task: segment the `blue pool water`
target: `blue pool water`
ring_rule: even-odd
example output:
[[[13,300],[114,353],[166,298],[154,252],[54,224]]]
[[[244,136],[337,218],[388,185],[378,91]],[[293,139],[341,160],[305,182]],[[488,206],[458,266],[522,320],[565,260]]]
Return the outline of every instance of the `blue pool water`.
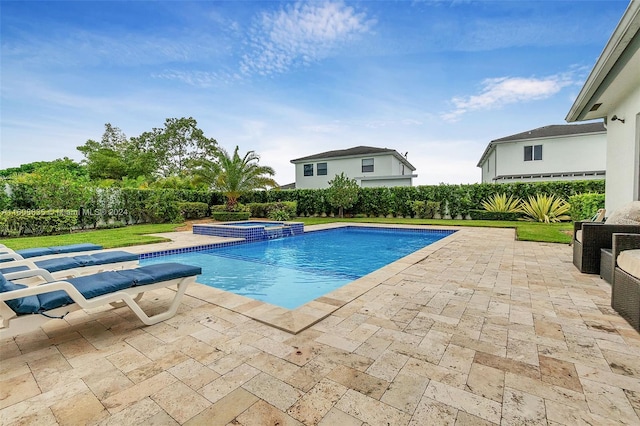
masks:
[[[289,309],[294,309],[451,234],[454,231],[437,231],[347,227],[323,231],[309,232],[299,236],[242,244],[205,251],[171,255],[142,260],[143,264],[173,261],[201,267],[203,271],[197,282]]]

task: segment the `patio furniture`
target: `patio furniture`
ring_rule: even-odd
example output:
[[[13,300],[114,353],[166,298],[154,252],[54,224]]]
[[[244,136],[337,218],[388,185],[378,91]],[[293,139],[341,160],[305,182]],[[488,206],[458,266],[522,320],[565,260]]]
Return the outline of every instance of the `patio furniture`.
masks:
[[[29,258],[54,255],[88,251],[100,250],[104,248],[99,245],[88,243],[81,243],[79,244],[57,246],[33,248],[20,250],[15,251],[3,245],[0,249],[0,262],[4,262],[14,260],[21,260]]]
[[[601,249],[600,272],[600,277],[605,281],[611,285],[613,278],[613,267],[614,267],[613,263],[612,249],[604,248]]]
[[[113,269],[124,269],[135,267],[138,263],[139,255],[124,251],[105,251],[95,253],[71,256],[66,256],[34,261],[28,259],[5,262],[0,264],[0,273],[6,274],[16,272],[28,270],[43,269],[53,274],[54,277],[61,277],[78,276],[87,273],[95,273],[106,268]]]
[[[629,234],[617,233],[613,235],[613,242],[612,255],[615,262],[615,266],[612,287],[612,296],[611,307],[631,324],[636,330],[640,331],[640,234]]]
[[[177,263],[161,263],[130,269],[104,272],[58,281],[47,271],[41,269],[17,272],[9,274],[0,274],[0,312],[3,328],[0,328],[0,339],[14,336],[37,329],[44,323],[53,319],[63,319],[69,312],[79,309],[90,309],[109,304],[115,307],[128,306],[144,324],[151,325],[167,319],[175,315],[188,285],[195,282],[196,276],[201,274],[201,268]],[[166,288],[177,284],[177,291],[167,310],[151,316],[147,315],[137,303],[145,292],[153,290]],[[42,277],[47,283],[36,285],[25,285],[16,281],[36,275]]]
[[[600,222],[583,221],[574,223],[573,242],[573,263],[581,273],[598,274],[600,269],[601,248],[612,248],[612,235],[615,233],[640,233],[640,225],[616,224],[609,224]]]

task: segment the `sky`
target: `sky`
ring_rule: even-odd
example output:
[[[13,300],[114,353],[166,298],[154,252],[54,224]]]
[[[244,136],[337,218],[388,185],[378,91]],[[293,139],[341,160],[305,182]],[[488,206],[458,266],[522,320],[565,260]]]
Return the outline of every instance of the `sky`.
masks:
[[[489,141],[551,124],[561,124],[627,6],[628,0],[394,1],[162,1],[0,1],[0,169],[66,157],[79,161],[84,158],[76,148],[90,139],[100,140],[108,122],[130,138],[163,126],[166,118],[194,117],[203,133],[231,153],[237,144],[241,152],[256,151],[262,165],[274,167],[279,185],[295,182],[295,168],[290,160],[326,151],[363,145],[398,150],[417,168],[413,185],[473,183],[482,179],[477,164]]]

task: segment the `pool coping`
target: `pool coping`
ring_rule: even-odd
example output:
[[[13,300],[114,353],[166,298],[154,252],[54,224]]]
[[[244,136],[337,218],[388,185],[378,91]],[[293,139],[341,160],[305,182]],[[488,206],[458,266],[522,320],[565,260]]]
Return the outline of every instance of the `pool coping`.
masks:
[[[225,308],[281,330],[294,334],[299,333],[315,324],[352,301],[392,278],[402,271],[424,260],[431,254],[464,234],[465,229],[460,227],[450,227],[442,226],[357,223],[342,222],[307,226],[304,232],[310,232],[347,227],[370,227],[435,230],[451,230],[455,232],[425,247],[345,285],[335,290],[294,309],[288,309],[198,283],[187,288],[186,294],[197,299]]]

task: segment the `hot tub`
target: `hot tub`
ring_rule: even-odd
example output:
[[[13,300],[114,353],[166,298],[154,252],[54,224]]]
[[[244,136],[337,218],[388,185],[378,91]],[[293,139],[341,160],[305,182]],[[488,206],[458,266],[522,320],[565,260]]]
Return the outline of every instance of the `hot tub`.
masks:
[[[258,241],[297,235],[304,233],[304,224],[301,222],[260,221],[238,221],[209,224],[199,224],[193,226],[193,233],[195,234],[234,238],[242,238],[248,241]]]

